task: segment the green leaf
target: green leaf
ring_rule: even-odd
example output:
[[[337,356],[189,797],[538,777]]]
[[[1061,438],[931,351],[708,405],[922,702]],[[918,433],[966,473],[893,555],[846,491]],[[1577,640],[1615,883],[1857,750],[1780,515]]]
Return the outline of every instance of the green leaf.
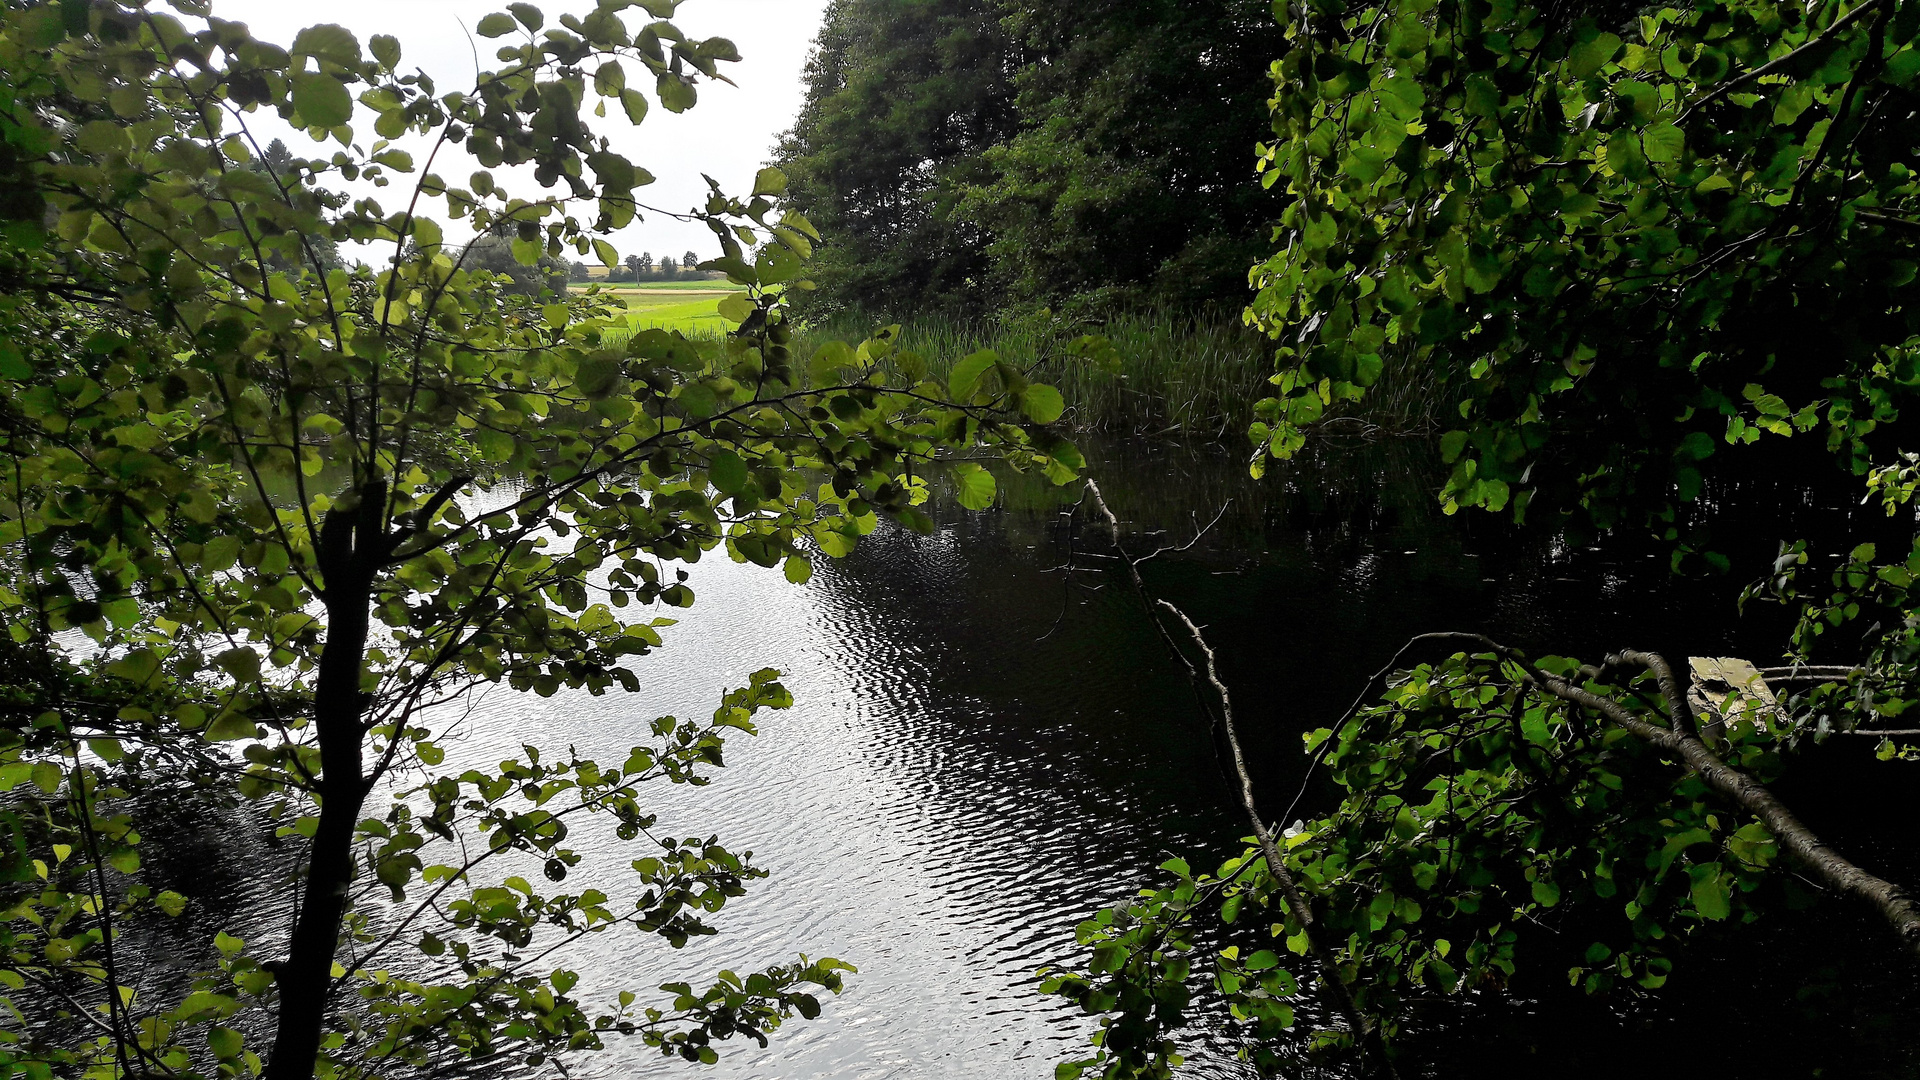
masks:
[[[1646,158],[1642,151],[1638,133],[1623,129],[1610,136],[1605,145],[1605,166],[1611,172],[1630,180],[1637,180],[1647,175]]]
[[[618,97],[626,87],[625,70],[618,60],[609,60],[596,69],[594,76],[595,91],[605,97]]]
[[[230,1060],[238,1058],[244,1049],[245,1042],[241,1033],[229,1028],[217,1027],[208,1031],[208,1041],[210,1049],[219,1060]]]
[[[731,450],[722,448],[711,455],[708,468],[709,478],[716,490],[727,496],[737,496],[748,490],[749,476],[747,465],[740,455]]]
[[[357,37],[345,27],[334,24],[323,24],[308,27],[298,32],[290,53],[295,58],[309,56],[344,67],[357,67],[361,61],[361,49]]]
[[[229,741],[255,738],[258,734],[258,729],[254,722],[242,713],[227,711],[220,714],[206,730],[205,734],[208,739],[214,741]]]
[[[647,114],[649,107],[648,101],[644,94],[636,90],[629,88],[621,92],[620,99],[630,123],[637,125],[641,123]]]
[[[671,112],[678,113],[684,112],[694,106],[697,100],[697,92],[691,82],[670,73],[662,73],[657,80],[656,91],[662,105]]]
[[[788,187],[788,178],[784,171],[776,167],[768,167],[760,170],[756,176],[752,195],[757,196],[771,195],[776,196],[785,194]]]
[[[717,312],[722,318],[737,325],[746,322],[757,309],[757,305],[743,294],[736,294],[724,298],[717,303]]]
[[[953,366],[949,376],[949,392],[954,402],[963,404],[970,401],[981,375],[998,363],[998,355],[989,349],[968,355]]]
[[[697,419],[704,419],[713,415],[718,409],[718,397],[714,390],[704,383],[697,382],[683,385],[676,396],[677,402],[688,415]]]
[[[33,368],[14,344],[0,339],[0,378],[18,381],[26,380],[33,375]]]
[[[1324,411],[1324,403],[1316,392],[1309,391],[1289,398],[1286,404],[1287,421],[1297,426],[1306,426],[1317,422],[1322,418]]]
[[[242,646],[226,650],[216,656],[214,661],[217,666],[232,676],[236,683],[245,686],[256,684],[261,680],[260,655],[252,649]]]
[[[1583,79],[1592,75],[1613,58],[1621,48],[1622,40],[1614,34],[1602,32],[1573,47],[1568,53],[1568,65],[1570,73],[1576,78]]]
[[[390,71],[397,69],[402,57],[401,45],[395,37],[383,34],[374,34],[368,40],[368,48],[382,67]]]
[[[1731,914],[1731,892],[1718,864],[1711,864],[1706,866],[1692,868],[1691,898],[1696,911],[1704,918],[1715,921],[1724,920]]]
[[[511,434],[504,431],[489,427],[480,429],[474,433],[473,440],[483,459],[491,463],[502,464],[512,460],[516,443]]]
[[[52,794],[58,791],[65,776],[63,769],[53,762],[42,761],[34,764],[31,769],[31,781],[45,794]]]
[[[300,119],[306,126],[331,128],[346,124],[352,117],[353,103],[346,87],[334,78],[323,74],[307,73],[292,76],[291,100]]]
[[[139,623],[141,616],[141,610],[138,601],[132,598],[120,598],[101,602],[102,614],[117,629],[125,630],[133,627]]]
[[[961,506],[970,510],[984,510],[992,505],[996,492],[996,484],[993,475],[977,463],[963,462],[955,465],[953,472],[957,487],[956,497]]]
[[[240,552],[240,538],[231,534],[214,537],[203,546],[201,557],[202,566],[209,572],[219,572],[231,568],[238,560]]]
[[[504,13],[492,13],[482,18],[476,26],[475,31],[480,37],[495,38],[514,32],[519,28],[517,22],[511,15]]]
[[[1683,133],[1673,123],[1664,121],[1648,127],[1642,135],[1646,159],[1662,164],[1678,162],[1684,153],[1685,142]]]
[[[1064,412],[1065,405],[1061,393],[1052,386],[1041,384],[1031,384],[1021,393],[1021,407],[1028,419],[1036,423],[1047,424],[1058,420]]]
[[[809,363],[809,372],[817,383],[828,383],[839,370],[858,365],[854,349],[843,341],[831,340],[818,347]]]

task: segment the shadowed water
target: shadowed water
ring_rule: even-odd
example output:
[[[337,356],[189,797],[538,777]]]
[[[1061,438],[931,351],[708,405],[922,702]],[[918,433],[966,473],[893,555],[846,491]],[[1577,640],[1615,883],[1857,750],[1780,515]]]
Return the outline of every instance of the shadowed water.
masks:
[[[1061,1059],[1085,1055],[1092,1022],[1035,990],[1039,967],[1079,961],[1073,926],[1098,908],[1127,898],[1172,854],[1214,867],[1246,831],[1187,681],[1114,564],[1111,533],[1073,505],[1081,490],[1003,476],[1001,508],[970,514],[939,502],[937,533],[922,538],[885,526],[847,560],[820,560],[808,586],[715,555],[689,568],[700,600],[639,665],[640,694],[481,695],[447,741],[448,769],[517,755],[521,741],[619,763],[658,714],[700,717],[758,668],[779,667],[797,705],[761,715],[759,737],[735,737],[710,787],[653,786],[646,794],[663,834],[720,838],[773,872],[714,918],[722,933],[679,950],[629,932],[591,937],[552,959],[581,973],[580,993],[609,1000],[622,988],[664,1005],[658,984],[828,954],[860,968],[818,1021],[789,1023],[765,1050],[736,1039],[710,1071],[654,1056],[632,1041],[571,1061],[571,1076],[602,1078],[699,1074],[719,1079],[935,1077],[1044,1080]],[[1438,629],[1481,631],[1526,649],[1592,656],[1626,647],[1771,659],[1785,627],[1777,607],[1735,616],[1736,582],[1672,577],[1662,544],[1580,544],[1551,529],[1517,530],[1486,515],[1441,516],[1432,500],[1440,466],[1417,444],[1329,446],[1256,484],[1233,452],[1216,446],[1094,441],[1087,456],[1134,554],[1197,542],[1145,564],[1149,585],[1204,625],[1232,692],[1264,809],[1276,814],[1304,788],[1300,733],[1331,722],[1408,636]],[[1828,1075],[1911,1075],[1912,979],[1874,925],[1829,904],[1810,936],[1791,923],[1755,927],[1762,949],[1707,946],[1660,1005],[1488,998],[1419,1020],[1404,1075],[1546,1067],[1560,1075],[1588,1075],[1611,1060],[1591,1048],[1632,1039],[1649,1054],[1693,1051],[1703,1010],[1714,1017],[1716,1054],[1766,1043],[1751,1036],[1800,1022],[1823,1034],[1793,1041],[1808,1065],[1860,1064]],[[1765,508],[1722,532],[1739,577],[1763,571],[1780,537],[1814,536],[1829,553],[1888,523],[1849,507],[1820,506],[1783,484],[1735,495]],[[649,853],[648,842],[575,834],[587,857],[566,888],[603,887],[624,908],[628,861]],[[1241,1077],[1222,1018],[1197,1010],[1185,1076]],[[182,885],[227,910],[252,906],[250,941],[271,951],[286,920],[248,900],[257,881]],[[1911,867],[1914,849],[1879,838],[1857,850]],[[1307,783],[1299,814],[1324,811],[1330,793]],[[1811,820],[1843,834],[1853,814]],[[1828,969],[1836,939],[1847,963]]]
[[[796,588],[775,574],[710,558],[692,569],[700,600],[643,666],[642,694],[538,700],[500,693],[480,703],[470,729],[495,740],[455,749],[456,756],[507,754],[522,737],[618,761],[654,714],[701,715],[757,667],[780,667],[798,705],[763,717],[761,736],[730,743],[728,766],[710,787],[653,791],[665,833],[720,836],[773,872],[718,916],[721,934],[676,952],[627,934],[588,941],[567,958],[590,986],[647,988],[676,977],[699,982],[723,966],[752,969],[806,952],[843,958],[861,968],[819,1021],[788,1025],[767,1049],[730,1043],[713,1077],[1051,1077],[1055,1061],[1083,1053],[1091,1023],[1033,988],[1037,968],[1076,960],[1073,925],[1145,884],[1154,865],[1175,852],[1211,866],[1245,833],[1185,681],[1117,573],[1107,530],[1064,512],[1077,493],[1014,478],[1000,510],[976,515],[947,508],[930,538],[884,528],[848,560],[820,562],[813,583]],[[1332,448],[1258,485],[1220,448],[1118,443],[1092,446],[1093,465],[1136,553],[1184,541],[1219,516],[1199,544],[1148,564],[1151,586],[1190,611],[1217,644],[1269,805],[1289,799],[1302,780],[1298,734],[1338,716],[1367,677],[1411,634],[1434,629],[1481,630],[1527,648],[1592,653],[1629,646],[1698,653],[1777,650],[1779,618],[1733,620],[1727,582],[1684,583],[1669,576],[1661,548],[1574,548],[1552,532],[1518,533],[1489,519],[1444,518],[1433,508],[1434,464],[1415,446]],[[620,1047],[580,1063],[591,1076],[655,1075],[688,1068]],[[1220,1045],[1219,1021],[1200,1018],[1189,1075],[1241,1075]],[[609,842],[575,877],[596,884],[641,851]],[[1793,528],[1801,509],[1834,526],[1834,513],[1788,506],[1774,525]],[[1769,555],[1774,539],[1753,535],[1744,557]]]

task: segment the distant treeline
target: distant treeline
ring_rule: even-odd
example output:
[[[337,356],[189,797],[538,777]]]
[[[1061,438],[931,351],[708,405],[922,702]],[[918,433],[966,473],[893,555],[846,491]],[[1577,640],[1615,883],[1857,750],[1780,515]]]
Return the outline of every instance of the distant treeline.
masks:
[[[1070,4],[1024,0],[833,0],[806,73],[807,101],[776,155],[792,180],[796,200],[827,239],[810,271],[821,287],[804,300],[819,314],[909,315],[942,312],[964,316],[1041,307],[1089,313],[1126,307],[1237,304],[1246,294],[1246,268],[1271,251],[1270,225],[1279,208],[1254,180],[1254,145],[1270,135],[1265,86],[1270,64],[1286,48],[1268,0],[1086,0]]]
[[[589,264],[579,261],[569,263],[569,280],[576,283],[597,280],[612,282],[639,282],[706,278],[713,275],[697,269],[700,260],[696,252],[688,251],[678,260],[671,256],[664,256],[656,263],[650,252],[627,256],[619,266],[612,267],[606,277],[595,279],[589,274]]]

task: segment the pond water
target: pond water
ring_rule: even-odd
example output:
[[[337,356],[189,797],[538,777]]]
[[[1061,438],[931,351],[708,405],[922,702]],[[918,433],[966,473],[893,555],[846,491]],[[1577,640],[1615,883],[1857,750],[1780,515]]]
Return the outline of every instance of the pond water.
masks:
[[[735,739],[713,785],[653,791],[664,832],[720,836],[773,872],[716,917],[722,933],[676,952],[631,934],[586,942],[565,959],[592,985],[636,988],[784,961],[798,951],[841,958],[860,968],[818,1021],[789,1024],[767,1049],[727,1044],[713,1078],[1052,1077],[1054,1062],[1083,1052],[1091,1022],[1034,990],[1036,968],[1077,958],[1072,927],[1096,908],[1129,896],[1172,853],[1213,866],[1246,832],[1185,679],[1112,566],[1107,531],[1067,512],[1078,491],[1014,480],[1000,509],[976,515],[945,507],[930,538],[884,528],[848,560],[820,563],[809,586],[716,557],[690,568],[699,601],[642,667],[641,694],[540,699],[500,693],[479,701],[456,756],[509,754],[521,739],[619,761],[656,714],[700,715],[760,666],[781,668],[797,706],[764,716],[759,737]],[[1090,463],[1136,550],[1185,541],[1219,514],[1200,543],[1147,565],[1151,586],[1206,624],[1236,698],[1266,805],[1284,804],[1303,779],[1298,734],[1337,717],[1364,681],[1410,634],[1435,629],[1481,630],[1527,649],[1592,654],[1623,647],[1770,657],[1778,653],[1778,618],[1734,619],[1729,583],[1675,580],[1658,549],[1572,547],[1552,533],[1519,534],[1487,517],[1442,517],[1431,502],[1437,464],[1416,444],[1329,447],[1256,485],[1230,450],[1209,446],[1093,441]],[[1506,1061],[1579,1073],[1580,1043],[1628,1034],[1666,1046],[1686,1026],[1607,1004],[1559,1007],[1501,1001],[1436,1019],[1412,1051],[1416,1074],[1497,1044]],[[691,1067],[618,1047],[576,1063],[578,1076],[676,1075]],[[1243,1076],[1205,1020],[1193,1038],[1191,1076]],[[638,850],[610,843],[576,874],[611,878]],[[1839,525],[1839,512],[1789,506],[1769,526]],[[1725,1023],[1774,1023],[1738,1001],[1720,1012]],[[1840,914],[1836,926],[1872,945],[1875,928]],[[1741,540],[1764,560],[1776,537],[1757,532]],[[1860,1026],[1828,1034],[1858,1043]]]

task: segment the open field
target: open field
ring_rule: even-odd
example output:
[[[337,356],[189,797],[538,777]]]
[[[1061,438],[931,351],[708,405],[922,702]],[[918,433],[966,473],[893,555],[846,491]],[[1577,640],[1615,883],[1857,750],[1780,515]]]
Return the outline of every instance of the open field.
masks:
[[[651,282],[612,287],[602,286],[602,292],[618,299],[628,307],[628,324],[635,330],[656,328],[679,331],[691,337],[718,337],[729,328],[717,311],[718,303],[726,297],[739,294],[739,289],[722,280],[690,282]]]
[[[717,278],[680,279],[655,281],[610,283],[603,281],[583,283],[574,281],[569,287],[576,291],[583,291],[590,285],[598,284],[602,291],[668,290],[677,292],[692,291],[728,290],[736,288],[723,277]]]

